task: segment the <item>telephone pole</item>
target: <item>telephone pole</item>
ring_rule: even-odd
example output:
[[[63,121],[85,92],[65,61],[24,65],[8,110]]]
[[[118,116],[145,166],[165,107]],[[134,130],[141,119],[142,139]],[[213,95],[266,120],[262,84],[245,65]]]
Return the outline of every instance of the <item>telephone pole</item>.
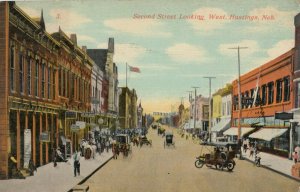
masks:
[[[199,87],[191,87],[194,88],[195,93],[194,104],[194,114],[193,118],[194,120],[194,124],[193,133],[195,133],[196,125],[196,102],[197,92],[197,88],[201,88]]]
[[[242,47],[236,46],[238,47],[228,48],[231,49],[236,49],[238,52],[238,106],[239,110],[238,119],[238,144],[240,152],[240,159],[242,159],[241,146],[241,120],[242,116],[241,99],[241,91],[240,74],[240,49],[246,49],[249,47]]]
[[[215,77],[209,76],[211,77],[203,77],[209,79],[209,125],[208,129],[209,135],[209,142],[211,142],[211,131],[212,125],[211,127],[212,123],[212,120],[211,122],[212,117],[211,112],[211,80],[217,78]]]

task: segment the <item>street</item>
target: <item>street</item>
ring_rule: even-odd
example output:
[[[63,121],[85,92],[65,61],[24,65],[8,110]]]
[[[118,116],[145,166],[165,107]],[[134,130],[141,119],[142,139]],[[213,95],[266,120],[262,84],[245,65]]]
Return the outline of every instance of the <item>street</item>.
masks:
[[[260,167],[256,167],[252,164],[245,160],[241,160],[235,159],[236,165],[232,173],[226,170],[222,171],[211,168],[205,166],[198,170],[194,165],[195,157],[199,155],[201,148],[206,151],[206,148],[193,143],[191,139],[187,140],[180,137],[174,128],[174,134],[175,148],[172,146],[164,148],[164,138],[157,135],[157,130],[149,129],[148,138],[152,140],[152,147],[146,145],[141,147],[133,146],[133,154],[127,158],[124,158],[121,153],[117,160],[112,159],[109,163],[102,168],[86,181],[83,185],[89,185],[90,191],[94,192],[99,191],[144,191],[142,192],[151,191],[198,191],[212,192],[221,191],[228,191],[232,192],[237,191],[253,192],[258,191],[269,192],[267,191],[278,192],[286,191],[293,192],[297,192],[300,185],[297,181],[290,179],[268,170]]]

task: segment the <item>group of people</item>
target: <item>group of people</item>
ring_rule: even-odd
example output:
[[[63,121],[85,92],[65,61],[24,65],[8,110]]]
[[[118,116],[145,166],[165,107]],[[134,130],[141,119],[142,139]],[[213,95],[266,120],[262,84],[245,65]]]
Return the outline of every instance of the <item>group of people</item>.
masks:
[[[246,153],[249,148],[250,153],[249,154],[249,159],[250,157],[254,158],[253,157],[255,158],[259,152],[258,153],[258,149],[257,142],[256,141],[252,142],[249,142],[251,141],[247,138],[248,139],[244,139],[243,142],[243,152]]]

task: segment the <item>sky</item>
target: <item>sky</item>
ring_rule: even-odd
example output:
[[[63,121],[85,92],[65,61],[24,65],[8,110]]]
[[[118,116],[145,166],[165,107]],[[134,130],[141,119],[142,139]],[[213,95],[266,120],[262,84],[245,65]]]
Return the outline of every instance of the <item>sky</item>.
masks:
[[[17,1],[17,5],[32,17],[40,17],[42,8],[47,32],[52,33],[58,31],[59,25],[66,34],[77,34],[78,46],[86,46],[91,49],[107,48],[108,38],[113,37],[115,42],[115,49],[114,62],[118,65],[119,81],[119,87],[126,87],[126,64],[140,69],[141,73],[127,72],[128,88],[135,89],[144,109],[145,113],[177,111],[181,100],[187,108],[189,91],[193,91],[193,87],[198,87],[197,93],[209,98],[209,84],[207,76],[213,76],[211,87],[212,93],[230,83],[238,77],[238,55],[236,49],[228,49],[238,47],[248,47],[240,50],[240,69],[243,74],[275,58],[294,47],[294,16],[300,12],[300,0],[244,0],[184,0],[83,0],[69,1],[65,0],[43,1]]]

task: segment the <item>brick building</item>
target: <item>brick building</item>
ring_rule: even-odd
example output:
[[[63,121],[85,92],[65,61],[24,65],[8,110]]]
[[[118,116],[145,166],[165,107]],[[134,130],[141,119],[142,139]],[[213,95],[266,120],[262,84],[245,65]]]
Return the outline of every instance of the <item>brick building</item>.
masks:
[[[8,178],[9,174],[9,154],[12,154],[16,159],[18,168],[26,168],[31,158],[36,166],[41,166],[52,161],[51,153],[53,148],[66,145],[66,140],[70,141],[70,146],[77,147],[78,141],[87,131],[83,129],[78,133],[71,132],[71,125],[79,121],[87,120],[80,116],[81,112],[90,111],[90,94],[91,74],[93,62],[82,49],[77,46],[76,35],[71,35],[71,38],[67,37],[65,33],[60,29],[57,33],[51,34],[47,33],[42,13],[40,18],[31,18],[13,2],[0,2],[0,75],[1,79],[0,86],[1,90],[0,99],[0,178]]]

